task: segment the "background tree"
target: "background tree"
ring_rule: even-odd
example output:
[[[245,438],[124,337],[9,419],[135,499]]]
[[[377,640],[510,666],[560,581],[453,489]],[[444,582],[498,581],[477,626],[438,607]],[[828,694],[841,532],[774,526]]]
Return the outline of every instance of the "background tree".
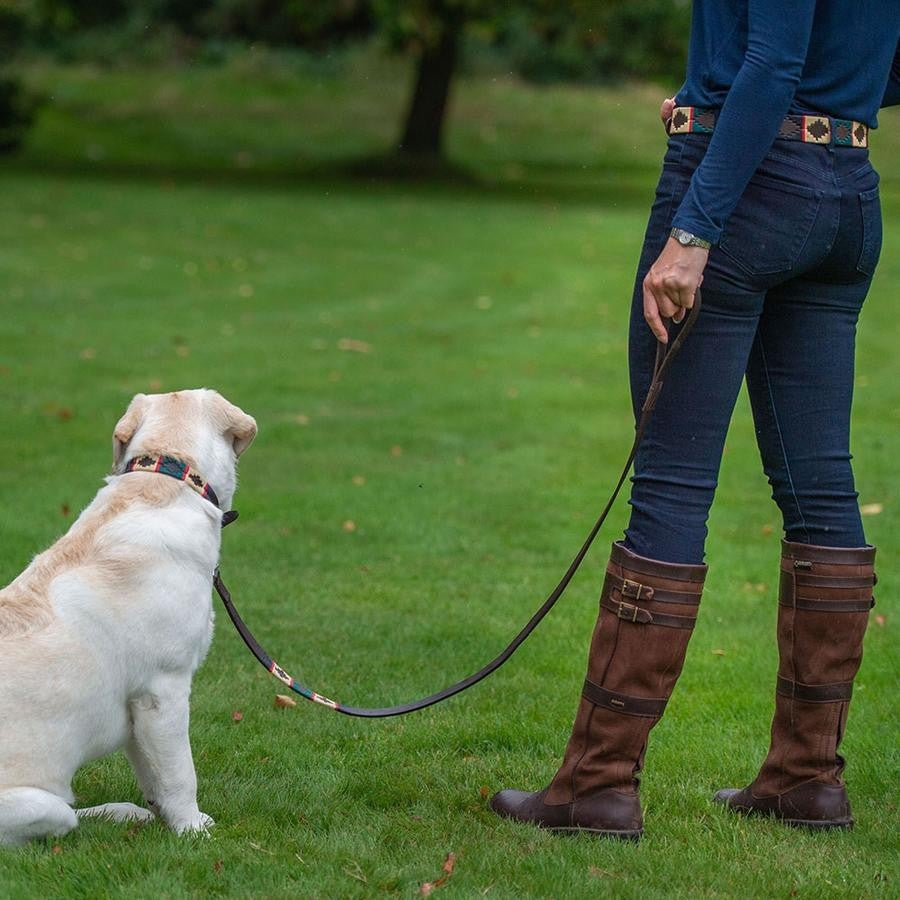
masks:
[[[183,36],[188,53],[208,42],[244,42],[324,53],[350,41],[377,37],[389,51],[413,57],[414,75],[405,114],[394,149],[397,157],[415,163],[441,160],[453,82],[465,62],[467,44],[482,43],[508,61],[511,71],[540,83],[560,80],[594,82],[639,78],[666,78],[671,86],[680,78],[688,35],[690,11],[688,0],[328,0],[42,0],[10,0],[17,22],[26,21],[31,39],[45,46],[60,47],[83,31],[122,28],[131,36],[125,46],[167,27]]]
[[[22,11],[13,5],[0,6],[0,74],[0,153],[8,153],[18,148],[33,120],[37,103],[36,98],[27,92],[20,81],[9,69],[22,42],[27,29],[27,21]]]
[[[462,63],[466,32],[473,30],[508,56],[516,73],[536,81],[608,81],[632,78],[662,77],[674,82],[682,76],[691,15],[688,0],[519,0],[510,3],[497,0],[372,0],[375,23],[393,50],[410,53],[415,59],[415,77],[398,147],[399,153],[438,158],[443,152],[442,141],[452,82]]]

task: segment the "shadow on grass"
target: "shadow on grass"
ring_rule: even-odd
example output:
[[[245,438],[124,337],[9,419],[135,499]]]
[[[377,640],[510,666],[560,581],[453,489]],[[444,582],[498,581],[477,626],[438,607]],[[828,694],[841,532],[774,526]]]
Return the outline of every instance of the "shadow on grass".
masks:
[[[357,189],[361,186],[383,192],[453,196],[463,201],[495,200],[545,204],[633,206],[649,210],[656,173],[651,169],[617,165],[569,166],[563,163],[502,161],[480,169],[442,159],[405,157],[397,153],[323,161],[298,159],[289,164],[247,167],[187,159],[176,163],[121,159],[92,160],[79,157],[26,152],[0,160],[0,175],[15,173],[90,180],[159,183],[165,186],[194,184],[264,190]]]

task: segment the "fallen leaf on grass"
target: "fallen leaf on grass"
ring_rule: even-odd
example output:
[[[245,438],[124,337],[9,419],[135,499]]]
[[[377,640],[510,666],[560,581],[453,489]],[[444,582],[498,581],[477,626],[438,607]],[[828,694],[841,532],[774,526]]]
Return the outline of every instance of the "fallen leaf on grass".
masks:
[[[480,795],[482,799],[487,799],[490,792],[488,786],[484,785],[480,787]]]
[[[220,859],[214,863],[213,869],[217,873],[221,873],[224,867],[224,861]]]
[[[297,706],[297,702],[291,697],[289,695],[277,694],[274,700],[274,706],[277,708],[288,708]]]
[[[877,625],[883,628],[886,624],[886,616],[882,614],[876,614],[874,618]]]
[[[421,885],[419,889],[419,894],[423,896],[428,896],[436,889],[446,884],[452,876],[456,860],[456,853],[450,852],[445,859],[442,868],[445,874],[437,879],[433,882],[426,882]]]
[[[62,853],[62,849],[61,845],[57,844],[54,844],[52,848],[52,853],[55,855],[59,855]]]
[[[721,656],[725,656],[725,651],[722,649],[713,649],[712,651],[713,655]]]
[[[64,517],[68,517],[70,513],[70,509],[69,504],[63,503],[60,508],[61,515]]]
[[[750,591],[755,591],[761,593],[767,591],[767,585],[764,583],[760,583],[744,582],[744,589]]]
[[[361,353],[370,353],[372,349],[371,345],[364,341],[348,338],[343,338],[338,341],[338,350]]]
[[[860,508],[860,513],[865,516],[869,516],[881,514],[883,511],[883,504],[876,502],[875,503],[863,504]]]
[[[355,532],[357,528],[356,523],[352,520],[345,520],[342,525],[343,531],[350,533]]]
[[[231,718],[233,722],[238,723],[242,721],[244,717],[242,711],[236,710],[232,712]]]

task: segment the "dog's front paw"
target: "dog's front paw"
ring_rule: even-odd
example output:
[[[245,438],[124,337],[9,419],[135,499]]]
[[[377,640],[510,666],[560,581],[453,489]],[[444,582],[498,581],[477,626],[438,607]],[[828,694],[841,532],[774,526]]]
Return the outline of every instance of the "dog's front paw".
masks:
[[[194,833],[208,836],[209,829],[213,827],[215,823],[212,817],[198,810],[197,813],[189,817],[171,824],[172,829],[179,834],[185,834]]]

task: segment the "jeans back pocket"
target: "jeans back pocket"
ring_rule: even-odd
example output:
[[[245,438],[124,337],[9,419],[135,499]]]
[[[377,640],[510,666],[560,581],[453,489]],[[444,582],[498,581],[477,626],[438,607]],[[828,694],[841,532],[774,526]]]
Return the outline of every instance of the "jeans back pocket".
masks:
[[[752,178],[727,222],[720,244],[721,251],[749,275],[769,275],[788,272],[794,268],[805,245],[816,218],[823,195],[821,191],[757,174]]]

